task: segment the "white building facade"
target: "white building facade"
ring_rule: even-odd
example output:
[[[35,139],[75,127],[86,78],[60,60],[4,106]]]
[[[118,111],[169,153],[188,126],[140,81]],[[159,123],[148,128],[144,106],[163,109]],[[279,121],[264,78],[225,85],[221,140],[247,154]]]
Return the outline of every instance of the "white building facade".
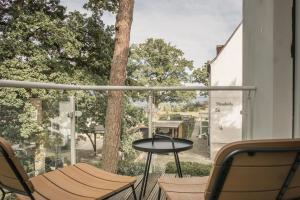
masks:
[[[254,86],[258,89],[250,95],[246,92],[244,92],[242,101],[238,93],[226,92],[211,92],[210,119],[210,138],[212,156],[225,143],[238,140],[290,138],[300,138],[300,48],[300,0],[243,0],[243,23],[228,41],[224,48],[211,64],[211,86],[218,86],[239,85],[248,86]],[[238,110],[243,110],[242,115],[238,115]],[[217,107],[217,101],[222,103]],[[242,121],[242,130],[241,127],[240,121]],[[243,105],[238,104],[243,101]]]
[[[210,101],[210,154],[213,159],[216,153],[221,147],[230,142],[242,140],[242,107],[243,95],[241,91],[211,91],[209,95]],[[217,55],[215,59],[210,62],[210,86],[242,86],[243,52],[243,25],[240,24],[224,45],[220,47],[217,47]]]

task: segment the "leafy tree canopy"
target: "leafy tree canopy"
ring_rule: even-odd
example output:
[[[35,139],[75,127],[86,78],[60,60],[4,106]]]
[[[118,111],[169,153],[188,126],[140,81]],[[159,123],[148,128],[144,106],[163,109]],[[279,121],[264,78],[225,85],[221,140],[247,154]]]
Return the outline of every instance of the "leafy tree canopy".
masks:
[[[58,0],[0,0],[0,31],[3,32],[7,31],[7,29],[14,21],[16,19],[21,15],[26,14],[24,15],[29,15],[36,12],[42,12],[46,14],[48,16],[53,19],[64,19],[65,17],[65,7],[59,4],[61,2]]]
[[[89,0],[84,6],[84,8],[88,9],[100,15],[102,15],[104,11],[114,12],[118,9],[119,1],[120,0]]]
[[[156,39],[150,38],[143,43],[136,45],[137,44],[132,45],[128,69],[128,84],[131,85],[156,86],[179,86],[189,81],[189,76],[188,71],[194,69],[193,62],[186,59],[182,50],[179,49],[169,43],[166,42],[162,39]],[[155,94],[154,100],[156,105],[162,102],[177,102],[184,101],[190,99],[196,94],[193,92],[163,91]]]
[[[67,15],[64,7],[59,4],[59,0],[27,0],[23,1],[15,0],[1,0],[0,5],[0,79],[22,80],[74,84],[106,84],[109,76],[110,63],[112,58],[113,46],[114,42],[113,37],[113,27],[108,27],[102,22],[101,17],[94,12],[91,16],[84,15],[78,12],[73,12]],[[49,118],[54,116],[57,111],[53,106],[59,106],[53,103],[59,100],[61,93],[51,90],[21,89],[0,89],[0,108],[1,112],[0,127],[0,132],[2,135],[11,136],[13,131],[15,137],[10,137],[11,141],[18,141],[31,138],[38,141],[37,137],[32,138],[32,136],[38,136],[43,133],[42,129],[37,127],[38,125],[31,116],[34,109],[29,103],[31,98],[39,98],[43,100],[43,106],[48,111],[43,113],[45,119],[49,120]],[[93,116],[95,121],[104,116],[99,114],[100,110],[95,107],[84,110],[87,105],[92,105],[101,107],[100,100],[103,102],[103,95],[93,95],[82,91],[77,93],[78,97],[78,107],[85,111],[83,117],[79,119],[83,125],[83,129],[87,129],[85,122]],[[42,124],[46,126],[49,121]],[[103,106],[105,110],[105,104],[102,103]]]
[[[204,86],[208,86],[209,84],[209,71],[210,65],[208,62],[206,63],[200,68],[195,69],[192,74],[192,80],[193,82],[203,84]]]

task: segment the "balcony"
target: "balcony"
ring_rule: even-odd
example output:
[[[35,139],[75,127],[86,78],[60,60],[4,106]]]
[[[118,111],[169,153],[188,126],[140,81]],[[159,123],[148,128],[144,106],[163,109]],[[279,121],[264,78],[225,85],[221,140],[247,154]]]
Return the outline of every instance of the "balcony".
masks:
[[[265,1],[243,0],[243,22],[236,31],[238,37],[229,37],[234,40],[233,45],[238,53],[227,52],[227,59],[221,59],[221,65],[212,69],[219,76],[209,81],[217,86],[183,86],[161,87],[135,86],[80,85],[75,81],[72,85],[19,81],[0,80],[0,93],[4,98],[0,98],[0,135],[10,141],[28,175],[32,177],[77,163],[87,163],[101,169],[103,156],[102,149],[106,133],[105,120],[108,91],[123,91],[125,95],[119,151],[118,174],[137,177],[136,188],[138,195],[141,187],[147,154],[133,149],[132,142],[142,138],[151,138],[156,132],[175,138],[190,139],[194,144],[193,149],[181,152],[179,156],[182,167],[183,175],[189,178],[193,176],[204,176],[209,174],[217,152],[226,144],[236,141],[259,139],[290,139],[294,146],[298,145],[300,134],[300,75],[299,4],[297,0],[279,1]],[[157,177],[175,177],[176,171],[173,154],[160,154],[154,156],[150,168],[149,184],[144,199],[156,199],[158,191]],[[10,59],[10,54],[6,52],[7,58],[2,58],[5,71],[1,71],[0,78],[23,80],[49,80],[32,77],[27,78],[32,66],[27,64],[25,76],[20,78],[10,69],[11,64],[19,70],[18,62],[24,62],[26,56],[19,55],[17,50],[16,56]],[[35,26],[29,26],[28,30],[17,34],[13,30],[5,42],[10,45],[11,37],[16,37],[11,49],[19,45],[22,47],[20,38],[30,41],[32,52],[40,45],[39,41],[31,38],[31,32],[36,31]],[[57,36],[61,37],[68,51],[69,43],[74,43],[74,50],[70,49],[70,54],[78,55],[78,48],[87,49],[70,35],[71,42],[64,40],[64,29],[58,29]],[[67,55],[69,64],[66,68],[75,66],[72,55],[68,58],[68,52],[50,45],[49,53],[55,51],[53,60]],[[299,177],[299,153],[293,157],[285,183],[291,181],[289,174],[296,172]],[[131,191],[127,190],[109,199],[133,199]],[[42,66],[41,57],[48,61],[49,55],[41,54],[34,57],[32,65]],[[284,159],[273,158],[274,166],[281,165],[286,167],[285,160],[290,156],[283,156]],[[95,72],[102,74],[97,67],[99,59],[92,56],[94,61],[90,75]],[[263,182],[267,185],[282,173],[278,172],[274,174],[266,173],[271,178]],[[282,198],[282,190],[289,190],[286,184],[282,184],[275,189],[280,190],[276,196]],[[107,60],[99,65],[107,70],[111,58],[107,55]],[[28,18],[23,18],[14,27],[17,31]],[[80,70],[73,73],[80,81],[84,76]],[[82,66],[88,65],[90,61],[83,52],[84,62]],[[47,68],[42,76],[46,76],[53,63],[49,62]],[[113,43],[113,33],[109,31],[109,39],[107,43]],[[23,54],[27,55],[28,47],[21,48]],[[222,45],[217,47],[219,52],[227,45]],[[218,77],[228,78],[225,84]],[[9,78],[1,75],[11,71]],[[77,17],[72,15],[75,19],[70,21],[71,28]],[[242,185],[245,181],[238,180],[236,185]],[[247,152],[249,158],[257,152]],[[96,42],[94,51],[101,49]],[[50,28],[41,23],[46,30],[51,32]],[[36,17],[29,16],[30,21],[35,21]],[[65,67],[63,60],[58,67]],[[38,31],[44,37],[44,29]],[[260,176],[255,174],[247,180]],[[103,43],[106,52],[110,49]],[[55,67],[51,75],[56,76]],[[296,196],[300,187],[296,185]],[[4,16],[5,20],[9,20],[9,16]],[[138,73],[134,80],[140,78]],[[252,192],[257,191],[254,185]],[[29,32],[28,38],[23,36]],[[267,149],[259,149],[264,153]],[[252,166],[255,162],[247,163]],[[64,82],[71,83],[71,79]],[[175,184],[174,180],[168,184]],[[55,82],[60,82],[59,77]]]
[[[17,94],[25,90],[31,90],[37,93],[47,94],[47,98],[31,98],[24,100],[22,109],[1,104],[1,125],[3,136],[11,142],[28,174],[34,176],[79,162],[89,163],[101,169],[102,148],[105,131],[104,123],[105,115],[105,105],[108,91],[112,90],[125,91],[125,110],[123,116],[119,166],[118,173],[123,175],[138,176],[137,191],[139,190],[141,178],[145,168],[146,153],[135,151],[132,147],[132,142],[138,139],[152,137],[154,133],[159,133],[176,138],[184,138],[194,141],[194,146],[192,150],[180,153],[180,159],[184,176],[201,176],[209,174],[211,164],[216,152],[224,145],[231,142],[249,138],[251,134],[242,131],[242,120],[251,120],[251,102],[256,89],[252,86],[243,86],[207,87],[193,86],[171,87],[97,86],[68,85],[19,81],[12,81],[0,80],[1,91],[10,94]],[[160,175],[169,176],[176,173],[173,154],[154,155],[150,170],[151,174],[146,196],[150,200],[157,192],[156,180]],[[210,96],[203,96],[203,91],[208,91]],[[174,100],[176,96],[184,98],[180,100]],[[126,198],[130,198],[130,192],[123,192],[127,194]],[[247,121],[246,125],[251,125],[251,121]],[[247,98],[243,99],[244,94]]]

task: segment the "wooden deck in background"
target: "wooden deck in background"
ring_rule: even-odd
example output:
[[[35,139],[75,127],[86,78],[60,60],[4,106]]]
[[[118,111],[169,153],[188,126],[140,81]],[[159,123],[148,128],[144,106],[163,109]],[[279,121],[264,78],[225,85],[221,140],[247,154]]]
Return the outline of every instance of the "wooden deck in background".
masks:
[[[144,198],[142,199],[145,200],[157,200],[158,196],[159,186],[158,188],[157,179],[162,175],[153,173],[149,175],[146,193]],[[109,200],[134,200],[131,189],[128,189],[118,194],[113,197],[109,198]],[[138,176],[137,179],[137,181],[135,185],[137,197],[139,199],[140,192],[141,188],[142,180],[142,176]],[[160,200],[166,200],[165,194],[162,192]],[[164,174],[161,176],[169,176],[173,177],[176,175],[172,174]]]

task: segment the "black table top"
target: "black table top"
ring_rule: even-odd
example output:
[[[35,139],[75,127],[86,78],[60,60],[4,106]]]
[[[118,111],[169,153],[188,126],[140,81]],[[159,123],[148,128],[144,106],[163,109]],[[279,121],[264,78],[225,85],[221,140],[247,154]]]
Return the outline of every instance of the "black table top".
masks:
[[[143,139],[137,140],[132,143],[133,148],[140,151],[156,153],[162,153],[179,152],[191,149],[193,146],[193,142],[189,140],[185,139],[178,138],[174,138],[171,141],[170,139],[162,138],[157,138],[151,139],[153,138],[149,138],[147,139]],[[172,141],[173,140],[174,144],[174,149],[173,146]]]

